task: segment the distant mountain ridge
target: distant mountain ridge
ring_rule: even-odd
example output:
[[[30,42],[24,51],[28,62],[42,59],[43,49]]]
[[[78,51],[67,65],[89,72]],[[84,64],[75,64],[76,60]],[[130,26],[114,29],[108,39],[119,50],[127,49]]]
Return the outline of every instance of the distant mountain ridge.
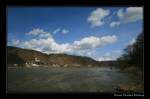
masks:
[[[97,61],[91,58],[87,57],[71,55],[63,54],[50,54],[50,55],[37,51],[33,50],[25,49],[20,48],[11,46],[7,46],[7,65],[10,66],[14,64],[18,64],[24,66],[25,66],[26,62],[31,62],[35,60],[35,58],[39,59],[40,61],[41,67],[42,65],[45,66],[43,65],[52,66],[54,65],[63,66],[61,67],[66,66],[80,66],[78,67],[83,66],[87,67],[86,66],[90,67],[95,66],[100,66],[100,62]]]

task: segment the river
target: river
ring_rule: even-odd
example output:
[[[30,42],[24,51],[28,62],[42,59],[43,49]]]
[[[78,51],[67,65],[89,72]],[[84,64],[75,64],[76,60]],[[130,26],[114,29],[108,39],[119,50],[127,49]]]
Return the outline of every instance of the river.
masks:
[[[114,68],[113,69],[107,68],[109,67],[105,68],[101,67],[101,68],[96,67],[90,68],[65,68],[61,67],[57,68],[52,68],[48,67],[42,68],[43,67],[35,68],[37,67],[32,68],[28,68],[24,67],[25,68],[8,68],[7,71],[7,92],[10,93],[36,93],[44,92],[48,93],[55,92],[107,92],[109,93],[114,92],[117,86],[122,84],[135,83],[140,83],[140,79],[139,81],[134,75],[128,73],[122,72]]]

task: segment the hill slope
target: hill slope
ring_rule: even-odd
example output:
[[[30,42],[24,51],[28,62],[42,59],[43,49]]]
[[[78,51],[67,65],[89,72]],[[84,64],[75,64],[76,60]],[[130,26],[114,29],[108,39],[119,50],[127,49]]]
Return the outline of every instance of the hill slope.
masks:
[[[63,54],[52,54],[48,55],[44,53],[37,51],[26,49],[19,48],[10,46],[8,46],[7,49],[7,64],[9,65],[16,64],[25,65],[26,62],[30,62],[35,60],[35,58],[39,59],[42,64],[44,65],[51,66],[55,64],[59,65],[60,66],[65,66],[63,65],[72,66],[98,66],[99,64],[100,63],[88,57],[84,57],[71,55]]]

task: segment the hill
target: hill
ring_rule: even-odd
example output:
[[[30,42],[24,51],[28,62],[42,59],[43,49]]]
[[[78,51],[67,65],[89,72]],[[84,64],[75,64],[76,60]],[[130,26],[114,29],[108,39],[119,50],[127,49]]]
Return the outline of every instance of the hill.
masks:
[[[85,66],[90,67],[95,66],[99,66],[100,64],[100,62],[94,60],[94,59],[87,57],[71,55],[63,54],[49,54],[49,55],[38,51],[27,49],[25,49],[9,46],[7,48],[7,65],[10,66],[14,66],[14,64],[16,64],[20,66],[26,66],[27,63],[35,63],[35,58],[39,60],[38,65],[43,66],[51,66],[55,67],[60,66],[58,67],[63,66],[61,67],[76,66],[76,67]]]

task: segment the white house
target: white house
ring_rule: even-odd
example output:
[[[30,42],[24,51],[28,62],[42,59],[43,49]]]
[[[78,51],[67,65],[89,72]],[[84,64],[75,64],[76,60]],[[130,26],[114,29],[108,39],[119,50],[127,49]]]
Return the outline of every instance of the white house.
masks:
[[[41,61],[36,58],[35,59],[35,62],[39,62]]]
[[[36,58],[32,61],[30,61],[26,62],[26,67],[31,67],[31,66],[35,67],[39,67],[39,64],[37,64],[41,61],[39,60],[35,57]]]

